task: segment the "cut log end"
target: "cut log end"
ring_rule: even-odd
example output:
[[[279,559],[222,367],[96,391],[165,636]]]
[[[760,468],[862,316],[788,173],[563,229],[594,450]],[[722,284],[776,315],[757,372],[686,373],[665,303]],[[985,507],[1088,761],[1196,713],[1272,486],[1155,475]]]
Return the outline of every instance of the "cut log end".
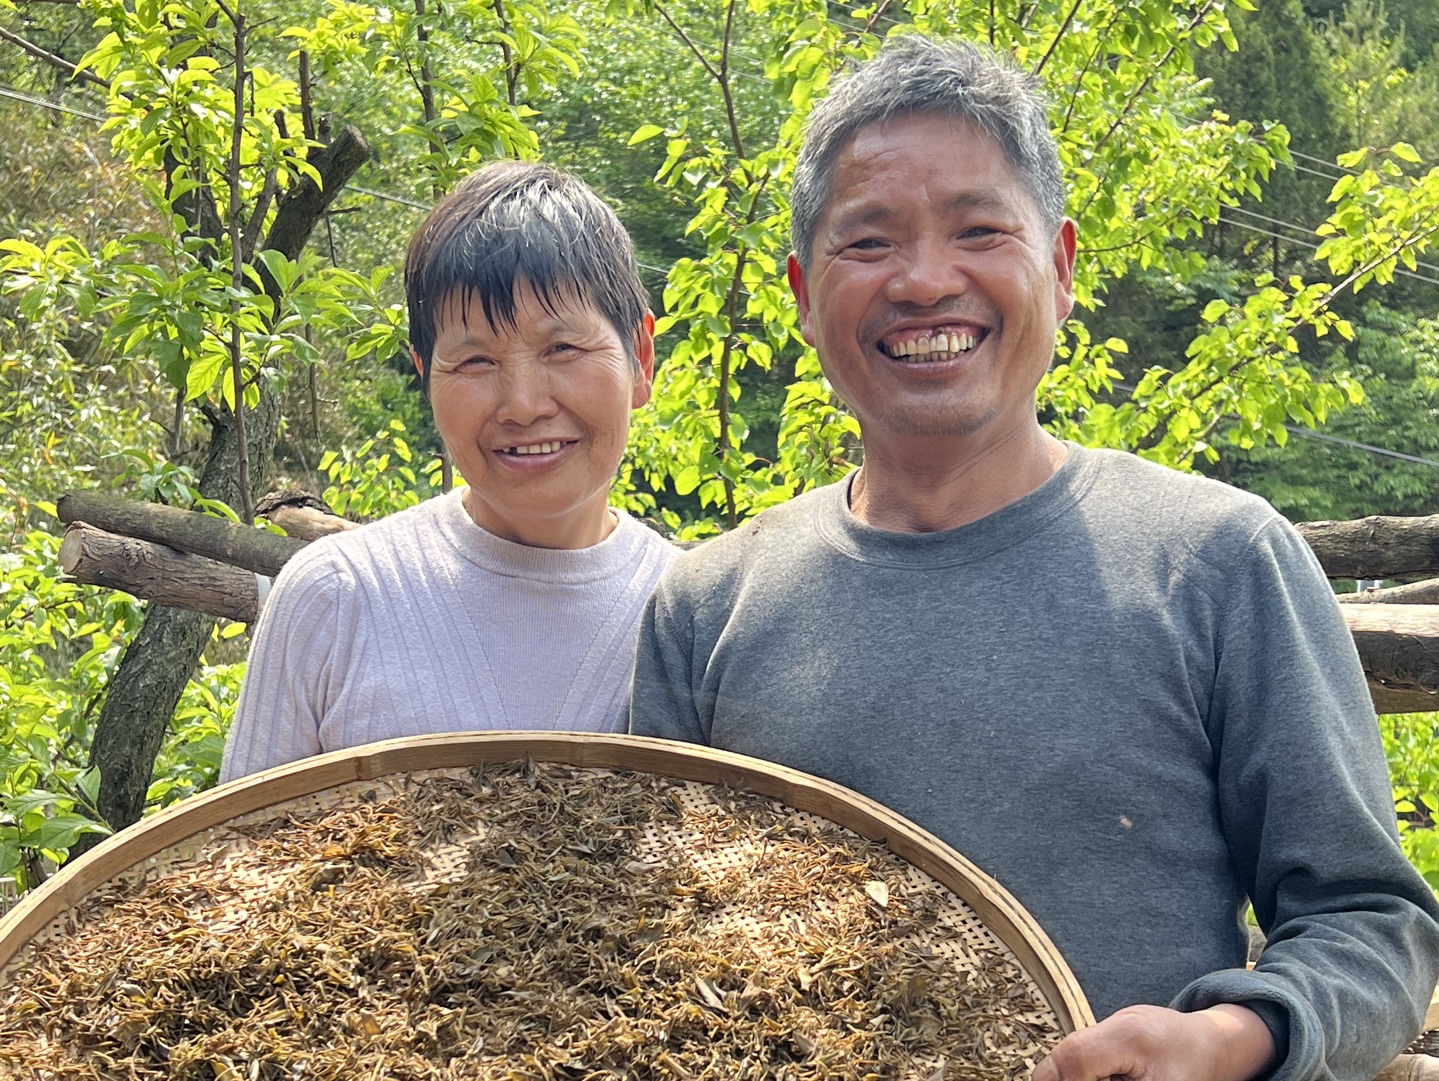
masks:
[[[76,567],[83,561],[84,539],[84,531],[89,528],[84,522],[74,522],[67,527],[58,555],[59,565],[68,574],[74,574]]]

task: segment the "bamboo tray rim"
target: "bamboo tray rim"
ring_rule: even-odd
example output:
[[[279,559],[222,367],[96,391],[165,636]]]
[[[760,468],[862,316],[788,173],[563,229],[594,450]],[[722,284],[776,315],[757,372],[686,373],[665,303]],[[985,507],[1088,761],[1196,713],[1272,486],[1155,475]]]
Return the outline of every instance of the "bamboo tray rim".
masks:
[[[1088,1001],[1063,956],[1029,912],[1003,886],[955,849],[879,802],[836,783],[782,765],[715,748],[633,735],[537,731],[486,731],[403,737],[321,754],[238,779],[183,800],[112,837],[69,864],[0,918],[0,973],[55,917],[80,905],[96,887],[178,843],[243,816],[345,784],[434,769],[461,768],[528,759],[583,768],[626,770],[744,789],[819,816],[879,843],[956,894],[1015,956],[1040,990],[1065,1034],[1096,1022]]]

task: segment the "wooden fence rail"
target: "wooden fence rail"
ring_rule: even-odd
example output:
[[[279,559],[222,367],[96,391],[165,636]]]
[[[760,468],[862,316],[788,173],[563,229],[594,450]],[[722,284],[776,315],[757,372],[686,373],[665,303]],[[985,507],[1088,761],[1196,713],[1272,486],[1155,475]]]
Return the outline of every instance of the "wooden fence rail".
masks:
[[[324,533],[355,527],[353,523],[310,507],[270,503],[269,520],[285,529],[287,537],[192,512],[89,492],[71,492],[57,502],[58,515],[69,526],[61,551],[61,566],[78,581],[125,591],[144,599],[250,623],[259,613],[263,576],[273,576],[300,547]],[[1340,596],[1341,608],[1356,645],[1377,711],[1387,713],[1439,710],[1439,580],[1434,579]],[[1331,579],[1389,579],[1439,573],[1439,517],[1372,517],[1356,521],[1303,523],[1297,527]]]

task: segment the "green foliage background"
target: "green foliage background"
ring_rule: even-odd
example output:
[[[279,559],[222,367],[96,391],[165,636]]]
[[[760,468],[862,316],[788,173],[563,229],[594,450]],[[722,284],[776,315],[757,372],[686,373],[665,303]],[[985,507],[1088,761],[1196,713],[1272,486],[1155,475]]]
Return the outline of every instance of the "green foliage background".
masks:
[[[0,528],[0,873],[29,888],[98,820],[90,749],[95,713],[142,612],[133,599],[67,584],[57,572],[53,500],[67,488],[99,487],[206,509],[196,490],[214,412],[277,393],[285,416],[275,456],[281,471],[353,518],[377,518],[441,490],[441,451],[407,364],[396,264],[423,210],[481,161],[498,156],[545,157],[578,171],[615,205],[633,233],[663,332],[654,404],[637,422],[613,500],[687,538],[704,537],[852,468],[862,454],[858,429],[799,337],[782,270],[788,247],[788,191],[803,118],[842,64],[871,55],[886,35],[917,30],[989,41],[1046,80],[1080,237],[1075,310],[1039,399],[1055,434],[1213,473],[1268,496],[1293,519],[1433,511],[1439,471],[1292,434],[1314,429],[1431,458],[1439,448],[1439,268],[1427,263],[1439,225],[1439,122],[1433,114],[1439,25],[1427,0],[1261,0],[1041,0],[1013,5],[891,0],[844,9],[815,0],[614,0],[576,5],[540,0],[250,1],[237,8],[207,0],[83,0],[78,6],[0,2],[0,26],[89,72],[71,77],[25,51],[0,54]],[[177,711],[149,793],[153,809],[212,784],[243,667],[243,627],[221,628]],[[252,250],[284,194],[310,173],[307,141],[349,122],[363,131],[375,154],[298,261]],[[1384,719],[1407,852],[1439,884],[1433,715]],[[248,80],[236,116],[233,13],[245,16]],[[206,238],[186,213],[198,195],[210,195],[228,231]]]

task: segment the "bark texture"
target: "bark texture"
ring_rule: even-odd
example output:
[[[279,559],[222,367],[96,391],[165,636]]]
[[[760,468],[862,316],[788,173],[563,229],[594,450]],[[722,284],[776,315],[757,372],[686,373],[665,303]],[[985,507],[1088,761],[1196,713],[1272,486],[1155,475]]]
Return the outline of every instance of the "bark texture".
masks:
[[[1439,515],[1422,517],[1373,516],[1353,521],[1324,521],[1300,524],[1296,528],[1314,551],[1326,574],[1333,579],[1384,579],[1410,575],[1439,574]]]
[[[304,546],[304,541],[179,508],[125,499],[101,493],[77,491],[65,493],[57,503],[58,518],[67,524],[82,522],[106,532],[170,547],[269,577],[275,576],[289,558]]]
[[[1344,604],[1364,604],[1381,603],[1404,604],[1439,604],[1439,579],[1426,579],[1421,581],[1389,588],[1367,589],[1360,592],[1340,594],[1337,599]]]
[[[259,586],[255,572],[167,546],[104,531],[82,522],[70,523],[58,556],[63,570],[79,582],[128,592],[139,598],[250,624],[258,614]]]
[[[116,831],[137,821],[142,813],[156,758],[183,689],[213,631],[213,616],[151,604],[139,632],[124,653],[102,707],[91,752],[91,761],[101,774],[97,810]],[[297,258],[312,231],[357,169],[368,159],[371,150],[357,130],[346,125],[328,146],[312,148],[309,158],[323,178],[320,186],[306,179],[282,200],[264,246]],[[240,502],[240,467],[233,415],[210,410],[212,433],[208,459],[198,488],[205,497],[235,505]],[[259,405],[246,417],[252,482],[263,487],[271,471],[280,413],[277,396],[269,384],[261,382]],[[97,842],[88,834],[71,854],[76,855]],[[204,221],[189,221],[197,232],[207,226]]]
[[[1378,712],[1414,712],[1439,709],[1439,606],[1415,604],[1355,604],[1342,607],[1346,623],[1353,636]]]
[[[214,630],[215,616],[151,603],[138,634],[125,651],[102,706],[91,751],[91,764],[99,768],[101,780],[96,809],[116,831],[140,819],[159,750],[183,690]],[[199,486],[203,496],[232,504],[239,499],[238,450],[232,416],[213,412],[210,452]],[[254,474],[264,477],[271,469],[279,418],[278,396],[262,385],[259,405],[248,414]],[[101,839],[87,834],[76,847],[86,851]]]

